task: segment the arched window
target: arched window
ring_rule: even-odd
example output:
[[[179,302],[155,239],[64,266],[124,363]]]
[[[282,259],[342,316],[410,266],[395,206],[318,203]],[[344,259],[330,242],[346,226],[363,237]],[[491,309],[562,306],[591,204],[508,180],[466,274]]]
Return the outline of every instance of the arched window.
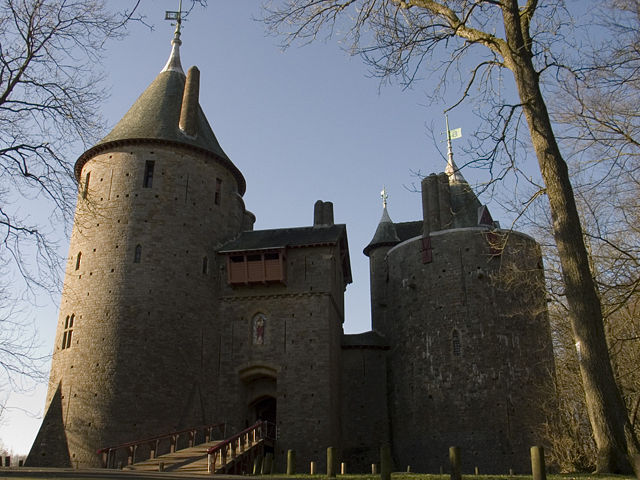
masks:
[[[208,272],[208,257],[206,256],[204,256],[202,262],[202,272],[203,274],[207,274]]]
[[[134,259],[134,263],[141,263],[142,246],[139,244],[135,247]]]
[[[460,356],[461,354],[461,348],[460,337],[459,333],[457,329],[454,329],[452,333],[452,351],[454,356]]]
[[[76,260],[75,269],[76,271],[79,270],[81,262],[81,258],[82,254],[81,252],[78,252]]]
[[[70,348],[71,344],[73,328],[75,316],[73,313],[71,316],[67,316],[65,320],[65,324],[64,328],[61,348],[62,350]]]

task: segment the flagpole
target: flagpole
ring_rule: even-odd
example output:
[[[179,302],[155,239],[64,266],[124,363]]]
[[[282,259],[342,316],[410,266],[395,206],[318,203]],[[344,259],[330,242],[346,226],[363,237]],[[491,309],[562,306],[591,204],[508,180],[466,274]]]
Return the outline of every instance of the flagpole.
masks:
[[[445,114],[446,126],[447,139],[448,159],[448,163],[453,166],[454,165],[453,160],[453,155],[451,139],[451,133],[449,129],[448,116],[448,114]]]

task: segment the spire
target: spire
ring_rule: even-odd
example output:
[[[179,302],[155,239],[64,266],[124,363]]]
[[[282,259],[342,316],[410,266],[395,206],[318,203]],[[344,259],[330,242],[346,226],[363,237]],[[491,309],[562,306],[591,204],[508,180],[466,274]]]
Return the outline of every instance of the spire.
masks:
[[[384,187],[380,194],[383,201],[383,210],[381,218],[372,240],[364,249],[364,254],[368,256],[373,249],[382,246],[392,246],[398,244],[400,240],[397,234],[395,226],[390,217],[387,210],[387,203],[388,195]]]
[[[383,211],[380,223],[392,223],[392,222],[388,214],[387,207],[387,203],[388,195],[384,186],[383,187],[383,188],[380,195],[381,195],[383,207]]]
[[[451,141],[452,140],[452,132],[449,128],[448,115],[445,114],[446,123],[447,143],[448,156],[447,161],[447,165],[445,169],[445,173],[449,176],[452,183],[466,183],[466,181],[462,175],[459,169],[455,163],[453,157],[453,153]],[[456,135],[454,138],[458,138],[460,135],[460,128],[455,130]]]
[[[169,71],[173,71],[184,74],[184,72],[181,65],[179,49],[182,43],[180,39],[182,18],[181,17],[182,0],[179,1],[179,10],[176,12],[171,12],[167,11],[165,15],[165,19],[176,19],[176,28],[174,33],[174,37],[171,42],[172,49],[168,60],[161,72]]]

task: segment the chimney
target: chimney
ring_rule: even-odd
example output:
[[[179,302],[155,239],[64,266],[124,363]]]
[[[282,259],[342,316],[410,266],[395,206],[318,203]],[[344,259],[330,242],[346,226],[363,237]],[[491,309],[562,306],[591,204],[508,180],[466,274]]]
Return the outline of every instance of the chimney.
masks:
[[[438,176],[435,174],[431,174],[423,179],[421,183],[423,214],[423,235],[428,236],[433,231],[441,230],[438,180]]]
[[[333,202],[324,202],[319,200],[314,203],[314,227],[321,226],[330,226],[334,225]]]
[[[334,221],[333,204],[332,202],[324,202],[323,207],[323,216],[324,224],[330,226],[334,225]]]
[[[197,67],[193,66],[188,70],[183,97],[179,124],[179,128],[187,135],[191,137],[195,137],[197,133],[198,121],[199,91],[199,81],[200,73]]]

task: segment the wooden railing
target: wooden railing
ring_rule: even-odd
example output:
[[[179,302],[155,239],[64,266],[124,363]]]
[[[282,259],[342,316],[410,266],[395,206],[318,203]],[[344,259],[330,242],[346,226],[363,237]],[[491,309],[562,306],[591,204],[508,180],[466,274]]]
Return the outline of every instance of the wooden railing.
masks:
[[[127,465],[130,465],[142,459],[136,459],[136,453],[140,447],[146,447],[149,451],[149,456],[141,460],[152,459],[163,453],[172,453],[181,448],[187,448],[214,440],[214,430],[218,439],[226,436],[226,428],[224,423],[209,425],[204,425],[190,428],[136,441],[99,449],[96,454],[101,455],[103,468],[117,468],[117,457],[125,458],[118,453],[126,453]],[[178,445],[182,439],[183,446]],[[160,452],[162,447],[166,452]]]
[[[264,421],[258,421],[255,424],[236,434],[222,442],[208,449],[208,473],[214,473],[225,468],[229,464],[233,462],[239,457],[266,440],[275,440],[275,424]]]

